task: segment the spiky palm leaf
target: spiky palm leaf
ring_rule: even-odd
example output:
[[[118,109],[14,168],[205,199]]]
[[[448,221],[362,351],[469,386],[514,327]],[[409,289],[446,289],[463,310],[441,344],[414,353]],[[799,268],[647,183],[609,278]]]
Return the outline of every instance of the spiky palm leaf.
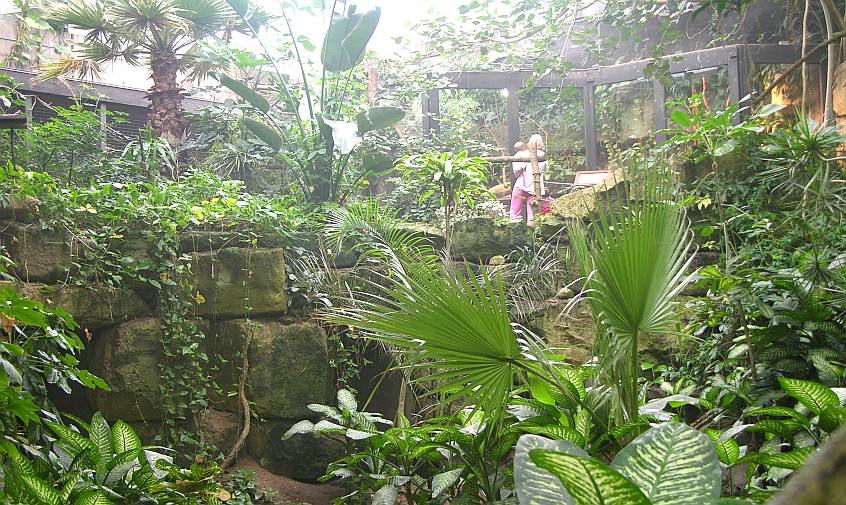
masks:
[[[639,174],[643,178],[636,183],[642,190],[636,191],[634,181],[629,180],[629,190],[615,209],[609,198],[606,205],[598,204],[599,219],[586,229],[580,222],[571,226],[570,231],[574,251],[586,280],[586,294],[598,327],[596,350],[600,363],[600,380],[613,391],[612,404],[618,422],[637,419],[638,396],[637,379],[639,367],[637,346],[639,336],[671,333],[675,331],[676,316],[674,298],[693,277],[685,274],[692,258],[689,254],[692,240],[683,210],[672,202],[673,186],[667,175],[659,174],[656,168],[648,167],[644,173],[635,174],[630,166],[629,178]]]
[[[525,367],[517,336],[508,318],[505,292],[501,281],[486,278],[480,283],[473,274],[461,272],[450,266],[431,265],[415,261],[406,262],[402,260],[402,269],[392,272],[389,286],[382,289],[375,301],[363,301],[358,307],[336,310],[327,314],[326,318],[335,323],[349,325],[364,331],[373,339],[406,351],[408,369],[420,369],[424,380],[438,384],[434,390],[448,395],[447,401],[462,397],[493,414],[501,412],[507,401],[516,373]]]

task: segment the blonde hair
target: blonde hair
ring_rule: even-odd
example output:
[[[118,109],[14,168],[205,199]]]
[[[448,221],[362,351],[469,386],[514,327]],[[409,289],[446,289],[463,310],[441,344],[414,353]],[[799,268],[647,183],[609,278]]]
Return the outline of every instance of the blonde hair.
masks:
[[[535,134],[530,137],[529,142],[529,146],[535,148],[539,150],[545,150],[545,144],[542,136],[538,134]]]
[[[526,145],[524,142],[520,141],[519,141],[515,143],[514,146],[515,151],[522,151],[526,149]]]

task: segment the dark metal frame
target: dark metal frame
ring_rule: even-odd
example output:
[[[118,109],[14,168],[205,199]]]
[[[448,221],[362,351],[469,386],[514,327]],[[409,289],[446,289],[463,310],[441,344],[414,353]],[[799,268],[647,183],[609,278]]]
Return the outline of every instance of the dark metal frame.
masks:
[[[749,93],[748,84],[749,70],[753,64],[788,64],[800,59],[801,49],[791,45],[766,45],[738,44],[666,56],[671,75],[726,66],[728,71],[729,92],[731,103],[738,103]],[[435,80],[438,84],[422,99],[423,125],[424,133],[429,138],[433,132],[440,132],[439,116],[440,112],[440,90],[445,89],[487,89],[508,90],[507,107],[507,134],[509,147],[518,141],[520,130],[518,90],[526,87],[526,83],[532,76],[531,71],[513,71],[509,72],[451,72],[438,76]],[[585,143],[586,169],[598,168],[599,154],[597,143],[595,92],[597,86],[642,80],[647,66],[655,60],[634,61],[615,65],[571,70],[564,77],[544,76],[538,79],[534,86],[549,88],[568,86],[582,87],[583,93],[583,106],[585,121]],[[654,107],[654,121],[657,131],[666,127],[666,94],[663,84],[656,79],[652,79]]]

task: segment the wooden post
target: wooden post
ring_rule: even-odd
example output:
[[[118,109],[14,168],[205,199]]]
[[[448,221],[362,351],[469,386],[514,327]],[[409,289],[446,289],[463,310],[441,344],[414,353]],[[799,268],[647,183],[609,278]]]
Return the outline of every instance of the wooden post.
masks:
[[[539,215],[540,211],[540,201],[542,197],[541,185],[541,175],[537,150],[537,145],[531,141],[528,147],[529,149],[530,159],[533,171],[533,177],[535,197],[532,205],[536,214]]]

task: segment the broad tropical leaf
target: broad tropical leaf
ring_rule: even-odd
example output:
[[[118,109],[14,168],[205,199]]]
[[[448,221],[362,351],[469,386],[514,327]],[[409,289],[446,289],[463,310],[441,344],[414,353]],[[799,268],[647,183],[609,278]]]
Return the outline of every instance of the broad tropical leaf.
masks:
[[[361,134],[371,131],[390,127],[402,120],[405,116],[405,112],[395,107],[381,106],[379,107],[372,107],[365,111],[363,111],[356,116],[356,121],[358,128],[358,133]]]
[[[520,430],[527,433],[544,436],[556,440],[563,440],[581,447],[586,446],[586,441],[583,435],[574,429],[566,426],[560,425],[530,426],[521,426]]]
[[[751,409],[746,412],[747,416],[764,416],[789,417],[807,427],[810,426],[810,421],[804,415],[792,408],[777,406],[767,407]]]
[[[830,433],[834,432],[846,419],[846,407],[833,406],[829,406],[822,411],[819,417],[819,424],[822,429],[827,432]]]
[[[226,74],[222,74],[219,79],[221,83],[249,103],[254,107],[264,113],[270,112],[270,103],[260,94],[240,81],[233,78]]]
[[[784,391],[796,399],[813,413],[819,415],[826,407],[835,406],[840,406],[840,402],[836,393],[829,388],[816,382],[780,377],[779,383]]]
[[[67,446],[67,448],[73,451],[71,454],[75,456],[78,453],[90,449],[97,449],[94,443],[77,432],[59,423],[51,421],[47,421],[46,423],[50,428],[59,438],[62,443]]]
[[[334,13],[324,41],[321,57],[324,67],[331,72],[344,72],[353,68],[363,59],[367,46],[379,22],[381,14],[381,9],[375,8],[363,14],[356,13],[352,7],[347,15]]]
[[[99,491],[88,490],[80,493],[74,501],[72,505],[111,505],[112,503],[103,492]]]
[[[687,425],[675,422],[669,422],[651,428],[627,445],[614,459],[611,466],[637,485],[649,499],[653,505],[699,505],[703,503],[712,503],[719,498],[721,481],[721,472],[717,456],[712,443],[708,436]]]
[[[712,441],[720,462],[728,466],[732,466],[737,463],[740,457],[741,453],[740,445],[734,439],[730,438],[720,441],[721,432],[718,430],[707,430],[707,434]]]
[[[518,441],[514,458],[514,469],[515,489],[520,505],[576,505],[566,490],[558,477],[539,467],[530,459],[529,453],[535,449],[545,449],[578,456],[588,457],[587,453],[579,447],[566,441],[560,440],[556,441],[534,435],[522,435]]]
[[[391,484],[386,484],[374,493],[371,503],[371,505],[394,505],[398,495],[398,488]]]
[[[437,497],[456,483],[464,470],[463,468],[458,468],[437,474],[432,479],[432,483],[431,490],[433,498]]]
[[[673,203],[674,186],[667,175],[656,173],[657,168],[647,167],[641,179],[618,184],[606,193],[606,202],[597,201],[598,219],[586,230],[580,221],[569,227],[573,250],[586,281],[585,291],[597,325],[596,353],[600,361],[598,381],[611,388],[613,413],[619,423],[635,420],[638,415],[638,362],[637,349],[639,335],[675,333],[676,312],[674,298],[693,277],[685,274],[693,257],[689,253],[692,241],[683,209]],[[629,179],[635,178],[639,167],[629,167]],[[611,195],[622,192],[621,201],[613,201]]]
[[[546,470],[558,477],[571,497],[580,505],[651,505],[649,500],[638,487],[615,470],[594,459],[570,455],[558,452],[541,449],[530,450],[530,459],[541,468]]]
[[[121,420],[117,420],[112,427],[111,435],[114,452],[118,454],[129,451],[136,450],[140,450],[142,446],[140,439],[134,430],[128,424]]]
[[[395,270],[375,302],[362,301],[358,307],[337,310],[325,316],[328,320],[364,330],[371,338],[406,351],[410,361],[407,366],[424,370],[421,380],[438,384],[437,390],[445,393],[448,401],[461,398],[494,415],[501,414],[506,404],[522,354],[508,316],[504,288],[500,279],[481,279],[450,266],[436,265],[397,258]]]
[[[98,456],[98,462],[105,462],[109,460],[113,454],[112,439],[112,433],[108,424],[100,412],[96,412],[93,417],[89,429],[89,437],[96,447]]]
[[[795,470],[801,467],[810,455],[815,451],[815,447],[805,447],[788,452],[771,454],[763,453],[755,453],[749,454],[741,458],[740,462],[751,462],[779,468],[782,468]]]
[[[61,505],[61,496],[59,492],[52,487],[46,482],[33,475],[24,475],[16,477],[18,480],[32,497],[36,498],[41,503],[45,505]]]
[[[355,396],[348,390],[344,389],[340,389],[337,394],[338,406],[342,411],[353,412],[357,412],[357,402]]]
[[[243,121],[245,127],[269,147],[275,150],[281,149],[285,141],[279,133],[264,123],[251,118],[244,117]]]

